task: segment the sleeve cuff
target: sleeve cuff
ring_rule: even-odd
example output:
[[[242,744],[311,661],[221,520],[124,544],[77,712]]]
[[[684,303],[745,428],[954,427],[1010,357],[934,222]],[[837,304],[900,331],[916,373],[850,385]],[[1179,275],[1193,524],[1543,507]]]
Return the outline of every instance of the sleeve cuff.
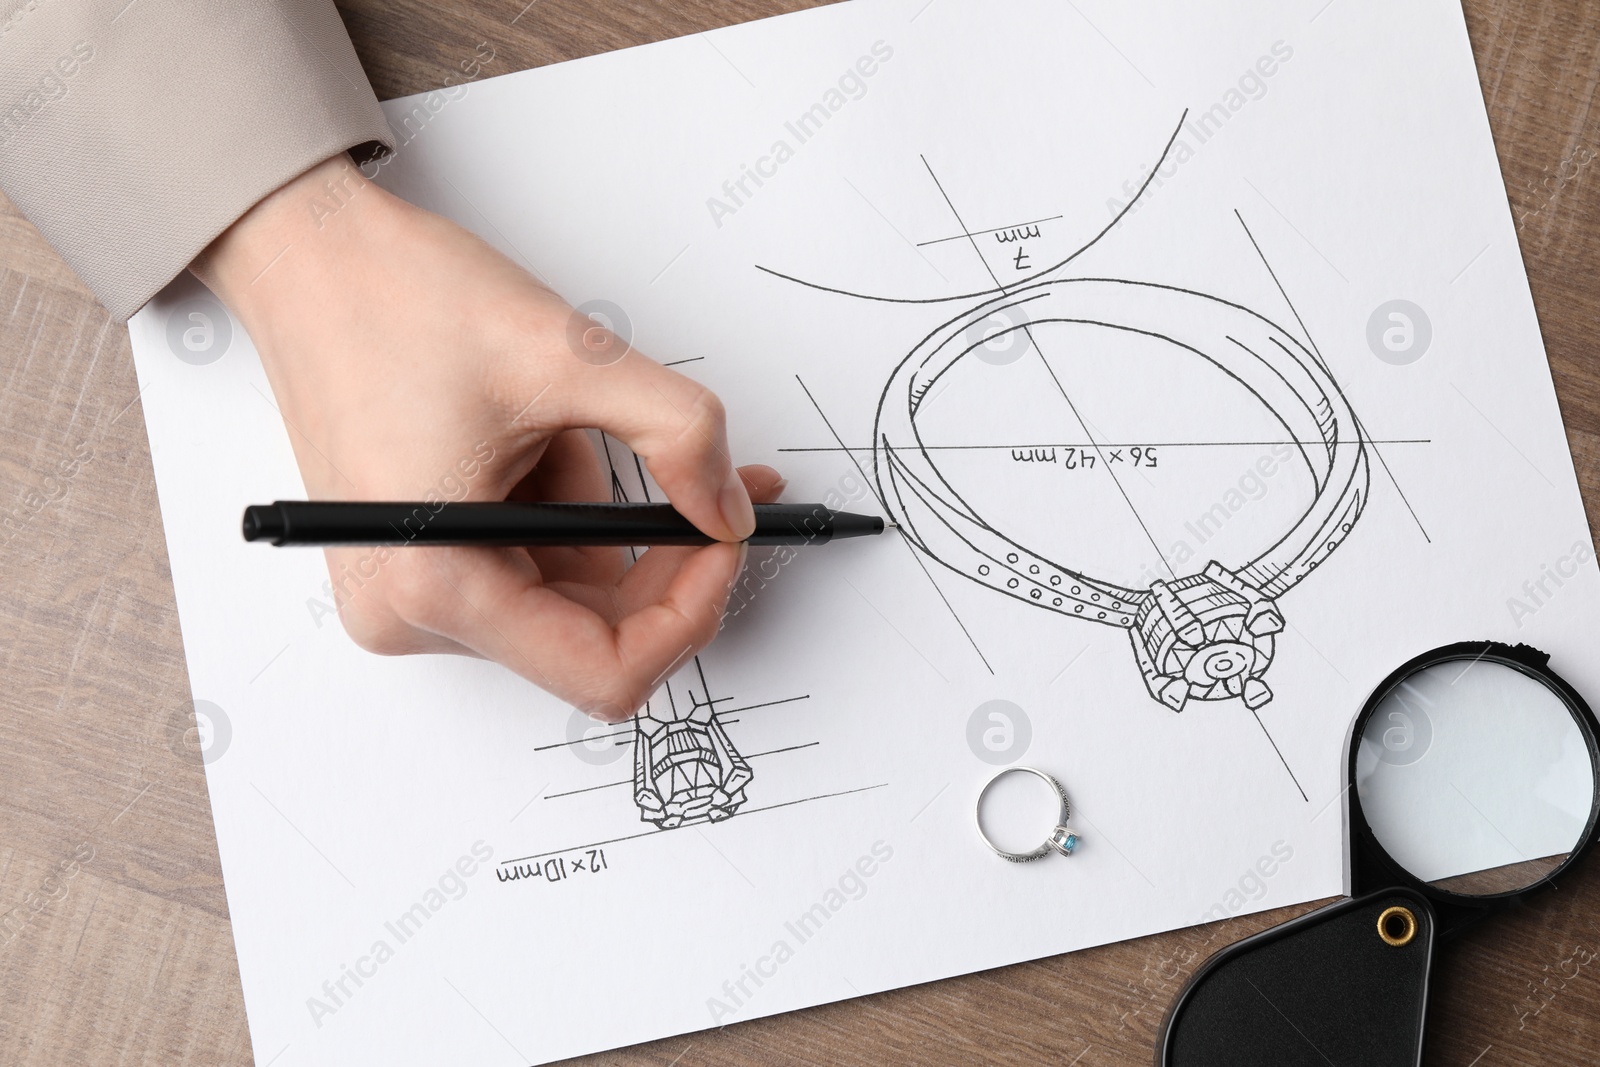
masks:
[[[212,240],[267,194],[334,154],[375,141],[392,150],[395,140],[331,0],[139,0],[104,3],[40,4],[0,31],[0,186],[118,320],[125,320],[184,269]]]

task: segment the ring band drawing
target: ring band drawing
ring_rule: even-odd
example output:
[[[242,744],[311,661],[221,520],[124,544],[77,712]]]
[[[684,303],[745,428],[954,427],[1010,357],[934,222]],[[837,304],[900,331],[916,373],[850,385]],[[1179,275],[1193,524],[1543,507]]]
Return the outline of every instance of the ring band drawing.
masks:
[[[1033,767],[1017,766],[1004,769],[990,779],[978,795],[975,812],[975,823],[979,836],[990,849],[1003,859],[1016,863],[1030,862],[1052,854],[1071,856],[1079,843],[1079,835],[1067,825],[1070,815],[1070,803],[1063,785],[1054,776]],[[990,788],[1006,776],[1015,773],[1031,774],[1043,780],[1054,790],[1059,799],[1060,807],[1055,826],[1044,843],[1026,853],[1011,852],[1001,848],[986,833],[982,824],[983,801]]]
[[[1254,712],[1273,699],[1264,677],[1273,660],[1276,637],[1287,625],[1277,600],[1324,562],[1352,531],[1366,504],[1370,483],[1366,432],[1241,214],[1233,213],[1303,333],[1299,337],[1251,308],[1199,291],[1124,277],[1062,277],[1062,273],[1124,223],[1173,153],[1189,113],[1185,111],[1139,190],[1098,233],[1068,256],[1006,284],[984,259],[993,287],[959,295],[918,298],[865,293],[821,284],[758,265],[772,277],[826,293],[899,306],[953,304],[967,309],[937,327],[894,367],[884,387],[874,419],[872,480],[883,508],[915,551],[975,582],[1037,607],[1127,631],[1137,667],[1150,697],[1176,712],[1198,701],[1239,700]],[[1152,339],[1207,362],[1245,389],[1288,433],[1314,483],[1314,498],[1289,531],[1246,562],[1210,560],[1199,570],[1131,589],[1084,573],[1015,542],[965,500],[946,478],[922,438],[916,417],[942,376],[966,358],[992,353],[994,342],[1007,340],[1049,364],[1032,331],[1053,322]],[[924,156],[922,162],[975,252],[979,246]],[[1077,409],[1052,367],[1051,374],[1078,422]],[[1022,243],[1040,232],[1035,226],[1009,235]],[[1095,452],[1102,448],[1085,422],[1083,428]]]
[[[1151,697],[1178,712],[1192,699],[1213,701],[1239,697],[1254,710],[1273,696],[1262,677],[1273,660],[1274,637],[1286,627],[1276,600],[1320,565],[1350,533],[1365,504],[1369,483],[1365,442],[1347,399],[1319,359],[1288,332],[1246,307],[1190,290],[1123,279],[1086,278],[1044,281],[1006,292],[944,323],[897,365],[882,392],[874,430],[874,466],[880,496],[903,534],[918,550],[967,578],[1034,606],[1129,631],[1133,654]],[[942,475],[920,434],[916,419],[923,400],[946,372],[1006,334],[1054,322],[1146,335],[1204,359],[1245,387],[1285,427],[1314,479],[1316,497],[1291,530],[1242,568],[1230,569],[1214,559],[1199,573],[1133,590],[1083,574],[1014,542],[977,513]]]

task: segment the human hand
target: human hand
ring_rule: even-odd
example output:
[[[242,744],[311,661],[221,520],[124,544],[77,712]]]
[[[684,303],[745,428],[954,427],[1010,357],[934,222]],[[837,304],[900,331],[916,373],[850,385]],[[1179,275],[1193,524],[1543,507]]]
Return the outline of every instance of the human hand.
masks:
[[[584,427],[607,431],[638,454],[673,504],[701,530],[723,542],[740,542],[754,530],[753,501],[775,500],[784,483],[770,466],[732,467],[722,404],[709,390],[631,350],[614,363],[579,358],[572,335],[593,350],[624,343],[597,326],[570,332],[574,313],[565,302],[478,237],[367,182],[347,157],[340,154],[265,198],[209,247],[192,269],[240,319],[257,346],[311,499],[394,500],[611,500],[610,481]],[[629,568],[622,549],[344,548],[326,552],[341,619],[357,644],[378,654],[457,653],[493,659],[599,718],[615,722],[633,713],[665,678],[713,638],[747,551],[741,542],[699,548],[653,547]]]

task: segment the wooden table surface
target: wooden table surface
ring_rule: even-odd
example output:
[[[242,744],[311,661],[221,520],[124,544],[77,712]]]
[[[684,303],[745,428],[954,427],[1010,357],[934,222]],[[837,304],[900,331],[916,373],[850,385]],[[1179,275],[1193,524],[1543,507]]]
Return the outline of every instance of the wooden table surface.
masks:
[[[184,733],[193,723],[179,629],[126,330],[109,319],[29,224],[0,198],[0,506],[22,530],[0,535],[0,1064],[237,1064],[251,1055],[201,762]],[[591,1057],[593,1064],[1073,1064],[1089,1067],[1147,1066],[1163,1009],[1196,965],[1219,946],[1307,909],[1296,908],[979,974]],[[1472,41],[1581,483],[1592,513],[1600,508],[1600,379],[1590,333],[1600,319],[1600,183],[1587,167],[1600,150],[1600,5],[1590,0],[1467,0]],[[1593,861],[1532,904],[1450,945],[1436,969],[1428,1063],[1461,1067],[1600,1063],[1600,861]],[[437,88],[482,41],[493,47],[492,75],[818,4],[820,0],[476,0],[351,0],[339,5],[380,98]],[[642,994],[620,982],[618,1001]],[[60,462],[80,457],[69,477]]]

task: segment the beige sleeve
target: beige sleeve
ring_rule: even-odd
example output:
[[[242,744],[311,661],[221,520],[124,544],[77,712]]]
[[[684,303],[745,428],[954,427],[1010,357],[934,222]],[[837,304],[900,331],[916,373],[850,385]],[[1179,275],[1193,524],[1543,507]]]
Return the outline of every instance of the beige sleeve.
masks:
[[[0,186],[118,320],[127,318],[176,275],[223,230],[271,190],[342,150],[376,141],[393,148],[393,139],[332,0],[0,0]]]

